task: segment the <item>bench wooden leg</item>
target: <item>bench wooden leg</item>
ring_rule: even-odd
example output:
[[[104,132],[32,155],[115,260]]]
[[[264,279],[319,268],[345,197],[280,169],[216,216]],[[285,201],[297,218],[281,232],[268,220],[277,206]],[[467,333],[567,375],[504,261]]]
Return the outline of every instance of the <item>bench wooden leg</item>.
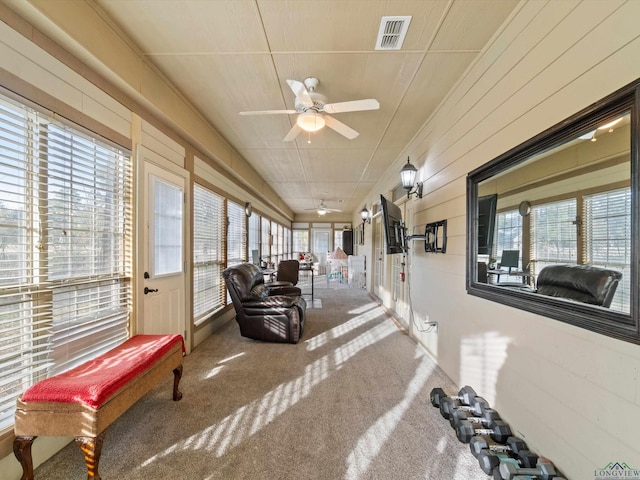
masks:
[[[77,436],[74,441],[79,445],[84,454],[86,466],[87,466],[87,480],[101,480],[98,469],[101,451],[105,436],[105,432],[103,431],[96,437]]]
[[[179,390],[179,384],[183,371],[183,367],[184,366],[180,365],[173,370],[174,376],[173,395],[173,399],[174,401],[178,401],[182,398],[182,394]]]
[[[14,439],[13,446],[14,454],[20,463],[22,467],[23,472],[21,480],[34,480],[34,474],[31,450],[31,448],[36,436],[19,436]]]

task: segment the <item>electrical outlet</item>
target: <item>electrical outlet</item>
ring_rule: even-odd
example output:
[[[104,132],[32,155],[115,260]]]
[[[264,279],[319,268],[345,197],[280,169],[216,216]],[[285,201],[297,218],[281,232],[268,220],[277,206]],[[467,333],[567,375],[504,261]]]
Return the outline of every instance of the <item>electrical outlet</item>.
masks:
[[[438,331],[438,322],[432,321],[430,321],[430,316],[426,315],[423,321],[423,327],[430,327],[430,331],[435,331],[436,334]]]

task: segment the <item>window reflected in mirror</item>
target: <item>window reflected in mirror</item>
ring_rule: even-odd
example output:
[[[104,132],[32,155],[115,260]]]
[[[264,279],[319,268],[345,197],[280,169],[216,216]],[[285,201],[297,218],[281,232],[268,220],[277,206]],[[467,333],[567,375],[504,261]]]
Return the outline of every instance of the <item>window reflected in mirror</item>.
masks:
[[[582,112],[472,172],[468,175],[468,264],[467,289],[469,293],[538,313],[640,344],[636,307],[637,273],[633,271],[637,209],[634,205],[633,159],[637,141],[632,141],[635,122],[632,117],[637,85],[632,85],[604,100],[587,112]]]

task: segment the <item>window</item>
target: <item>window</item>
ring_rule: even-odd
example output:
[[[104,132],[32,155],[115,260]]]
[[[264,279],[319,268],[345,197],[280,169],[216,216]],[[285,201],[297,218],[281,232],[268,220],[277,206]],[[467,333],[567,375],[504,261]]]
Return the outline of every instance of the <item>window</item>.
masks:
[[[246,251],[247,239],[246,218],[244,208],[245,207],[229,200],[227,203],[228,230],[227,235],[227,266],[235,265],[246,262]]]
[[[522,251],[522,217],[517,210],[510,210],[496,214],[496,231],[495,251],[491,256],[499,262],[502,256],[503,250],[515,250]]]
[[[334,250],[338,247],[342,249],[343,245],[343,230],[341,229],[335,229],[334,232]]]
[[[224,306],[224,296],[225,288],[222,277],[222,272],[224,265],[224,256],[223,197],[195,183],[194,187],[193,226],[193,263],[194,267],[193,306],[194,323],[198,324],[205,320],[211,314]]]
[[[110,349],[127,338],[131,303],[131,165],[129,152],[94,136],[61,123],[43,114],[5,98],[0,98],[0,282],[2,289],[0,304],[0,335],[3,354],[0,358],[0,430],[12,424],[17,396],[37,381],[73,367]]]
[[[260,217],[253,212],[249,218],[248,235],[248,249],[250,254],[249,259],[252,263],[256,263],[253,257],[253,252],[257,252],[258,259],[260,255],[260,246],[259,242],[260,232]]]
[[[270,248],[272,241],[270,233],[270,221],[262,216],[261,223],[261,247],[260,252],[261,258],[265,261],[270,261],[271,250]]]
[[[631,192],[629,188],[611,191],[585,196],[584,201],[585,247],[585,255],[584,262],[588,264],[620,271],[623,275],[621,283],[617,289],[610,308],[626,312],[630,312],[631,244]]]
[[[309,244],[309,230],[292,230],[292,252],[296,254],[301,252],[305,253],[310,251]]]
[[[293,258],[291,253],[291,232],[290,228],[284,227],[284,245],[285,259],[289,259]]]
[[[578,253],[576,224],[577,220],[576,213],[576,199],[569,199],[561,201],[534,206],[531,212],[531,272],[537,275],[546,265],[563,264],[578,264]]]
[[[279,260],[278,256],[279,252],[279,245],[278,226],[276,222],[272,221],[271,224],[271,231],[270,229],[271,235],[271,260],[277,265]]]

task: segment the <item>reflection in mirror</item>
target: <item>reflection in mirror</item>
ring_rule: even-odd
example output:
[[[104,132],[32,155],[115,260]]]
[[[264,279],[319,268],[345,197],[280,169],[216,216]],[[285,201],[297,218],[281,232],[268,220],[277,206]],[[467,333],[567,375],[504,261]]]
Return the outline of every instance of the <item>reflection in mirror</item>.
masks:
[[[635,302],[637,287],[636,274],[633,270],[637,210],[633,204],[632,154],[632,130],[635,123],[632,119],[634,88],[628,87],[624,94],[611,97],[586,113],[579,114],[469,174],[468,187],[469,240],[467,289],[469,293],[552,317],[612,336],[640,343]]]

